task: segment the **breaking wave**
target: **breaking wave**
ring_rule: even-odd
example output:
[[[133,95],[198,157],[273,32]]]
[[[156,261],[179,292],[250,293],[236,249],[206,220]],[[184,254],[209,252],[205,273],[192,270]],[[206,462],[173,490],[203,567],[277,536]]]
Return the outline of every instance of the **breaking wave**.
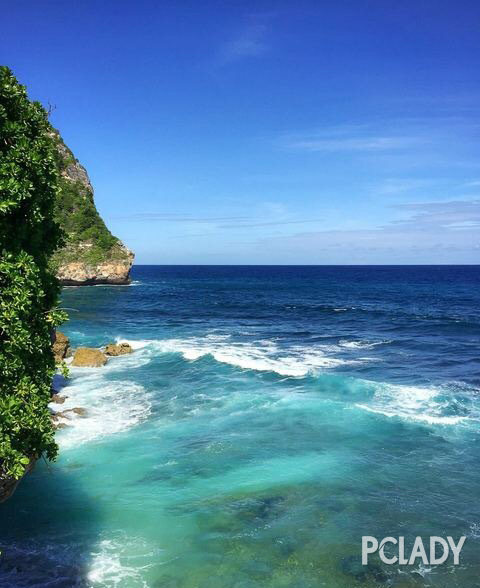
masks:
[[[375,393],[369,403],[356,403],[355,407],[391,418],[396,418],[425,423],[431,425],[456,425],[469,420],[477,420],[466,405],[459,405],[453,393],[447,394],[442,388],[384,384],[375,384]]]
[[[135,349],[141,349],[148,346],[161,353],[179,353],[187,360],[194,361],[206,356],[212,356],[216,361],[244,369],[274,372],[282,376],[303,377],[321,370],[336,368],[343,365],[353,365],[368,361],[368,358],[346,359],[332,356],[332,352],[337,350],[336,346],[323,345],[304,347],[291,347],[287,350],[280,349],[274,342],[267,340],[259,340],[252,342],[244,342],[232,341],[230,335],[208,335],[202,338],[196,337],[181,339],[149,340],[140,341],[121,339],[116,340],[129,343]]]
[[[74,376],[73,382],[59,393],[67,397],[63,404],[51,404],[52,412],[65,415],[59,421],[67,426],[57,434],[57,441],[63,450],[125,431],[145,420],[150,413],[151,407],[150,399],[141,385],[132,381],[107,381],[103,373],[98,374]],[[75,414],[74,408],[84,409],[85,414]]]

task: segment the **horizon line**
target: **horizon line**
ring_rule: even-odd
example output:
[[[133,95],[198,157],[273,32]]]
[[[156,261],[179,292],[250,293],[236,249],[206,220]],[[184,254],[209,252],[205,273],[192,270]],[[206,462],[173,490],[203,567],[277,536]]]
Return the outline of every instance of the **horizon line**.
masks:
[[[180,263],[176,264],[172,263],[159,263],[147,264],[143,263],[141,264],[133,264],[132,267],[480,267],[480,263],[476,264],[427,264],[429,263],[421,264],[342,264],[199,264]]]

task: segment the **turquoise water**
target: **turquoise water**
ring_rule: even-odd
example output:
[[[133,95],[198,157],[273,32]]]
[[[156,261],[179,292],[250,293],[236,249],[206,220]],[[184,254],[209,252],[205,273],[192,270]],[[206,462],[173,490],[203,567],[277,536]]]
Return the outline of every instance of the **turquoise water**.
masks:
[[[54,409],[85,407],[88,413],[57,433],[61,456],[55,464],[40,463],[10,501],[0,507],[1,530],[0,585],[4,587],[208,588],[426,586],[473,588],[480,585],[480,474],[479,403],[480,269],[476,267],[399,268],[231,267],[139,267],[134,268],[132,286],[66,288],[62,305],[72,309],[65,330],[74,345],[99,346],[113,340],[127,340],[136,348],[133,355],[110,359],[103,369],[71,369],[71,378],[62,391],[69,399]],[[416,536],[468,536],[459,565],[389,567],[376,560],[366,569],[359,565],[362,535],[406,537],[407,545]]]

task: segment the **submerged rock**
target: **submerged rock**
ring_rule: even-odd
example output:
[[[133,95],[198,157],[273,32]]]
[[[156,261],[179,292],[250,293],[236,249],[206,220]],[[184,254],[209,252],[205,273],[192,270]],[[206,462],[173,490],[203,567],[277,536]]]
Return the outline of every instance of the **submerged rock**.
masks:
[[[54,429],[57,430],[63,429],[68,427],[69,426],[65,423],[63,422],[59,422],[56,424],[54,424]]]
[[[51,418],[52,422],[56,423],[60,421],[60,419],[69,419],[69,418],[66,413],[70,411],[68,410],[64,410],[66,411],[59,411],[52,413]]]
[[[129,354],[133,352],[132,347],[127,343],[121,343],[117,344],[113,343],[108,343],[105,347],[104,353],[108,356],[117,356],[125,354]]]
[[[70,412],[81,417],[85,417],[87,414],[87,410],[82,407],[75,407],[67,410],[54,412],[51,414],[51,418],[53,425],[55,429],[59,429],[68,426],[67,422],[72,418]]]
[[[63,404],[65,401],[67,397],[66,396],[62,396],[58,394],[53,394],[50,401],[56,404]]]
[[[374,580],[375,582],[384,583],[388,581],[388,576],[382,569],[380,566],[374,563],[368,563],[367,565],[363,566],[361,556],[353,555],[351,556],[347,556],[342,559],[340,563],[340,567],[343,573],[353,577],[360,582],[364,582],[368,580]]]
[[[62,421],[56,421],[52,420],[54,430],[64,429],[65,428],[69,426],[64,422]]]
[[[68,425],[67,420],[68,422],[69,418],[65,413],[68,411],[59,411],[57,412],[53,412],[51,415],[51,419],[54,430],[62,429],[67,427]]]
[[[76,350],[72,363],[72,366],[79,367],[101,367],[107,363],[107,356],[103,352],[98,349],[83,347],[81,347]]]
[[[71,409],[70,409],[64,412],[73,412],[73,413],[83,417],[86,416],[87,412],[87,411],[85,408],[81,407],[75,407]]]
[[[61,363],[63,359],[70,356],[71,352],[69,339],[66,335],[59,331],[55,331],[54,338],[52,345],[53,352],[55,357],[55,363]]]

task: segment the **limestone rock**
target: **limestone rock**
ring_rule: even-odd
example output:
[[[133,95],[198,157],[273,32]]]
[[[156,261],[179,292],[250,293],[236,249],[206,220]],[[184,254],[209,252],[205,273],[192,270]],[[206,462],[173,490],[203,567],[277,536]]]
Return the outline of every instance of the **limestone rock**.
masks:
[[[61,419],[71,419],[68,413],[72,413],[82,417],[86,416],[87,412],[86,408],[80,407],[74,407],[74,408],[63,410],[65,411],[60,411],[53,413],[51,417],[53,422],[57,422]]]
[[[105,365],[107,361],[107,357],[104,353],[97,349],[92,348],[80,347],[76,351],[71,365],[77,367],[99,367]]]
[[[58,394],[53,394],[51,398],[51,402],[57,404],[63,404],[65,401],[67,397],[66,396],[62,396]]]
[[[79,416],[84,417],[86,416],[87,412],[85,408],[81,407],[75,407],[70,410],[70,411]],[[66,412],[68,412],[67,410]]]
[[[118,344],[110,343],[105,346],[104,353],[108,356],[116,356],[133,353],[133,350],[129,343],[120,343]]]
[[[65,164],[63,166],[62,164],[61,175],[68,180],[74,182],[78,182],[88,189],[93,192],[93,188],[85,168],[79,161],[74,158],[72,153],[68,147],[63,142],[63,140],[57,140],[57,147],[61,161]],[[55,132],[50,135],[55,137]]]
[[[126,247],[122,247],[125,252],[125,259],[106,261],[97,264],[93,264],[83,261],[73,261],[61,264],[57,271],[57,277],[63,285],[82,285],[109,284],[124,285],[130,283],[129,273],[133,262],[133,255]]]
[[[55,430],[60,429],[62,429],[68,426],[67,422],[65,421],[69,419],[69,417],[65,413],[69,411],[61,411],[57,412],[53,412],[51,415],[51,419],[53,427]]]
[[[58,363],[62,362],[63,359],[70,356],[71,354],[69,338],[65,335],[59,331],[55,331],[54,340],[52,346],[53,351],[55,358],[55,362]]]
[[[69,412],[71,412],[71,409],[67,409],[69,410],[59,411],[52,413],[51,417],[53,421],[57,421],[60,419],[66,419],[71,418],[66,414]]]
[[[57,421],[53,420],[53,429],[56,430],[67,428],[68,426],[65,422]]]
[[[128,284],[130,271],[135,255],[126,248],[120,240],[111,233],[96,209],[94,198],[94,191],[86,170],[66,145],[58,132],[52,129],[51,136],[54,140],[57,151],[56,161],[60,179],[60,189],[58,193],[56,211],[56,219],[65,231],[65,245],[54,254],[52,263],[60,282],[64,285]]]

